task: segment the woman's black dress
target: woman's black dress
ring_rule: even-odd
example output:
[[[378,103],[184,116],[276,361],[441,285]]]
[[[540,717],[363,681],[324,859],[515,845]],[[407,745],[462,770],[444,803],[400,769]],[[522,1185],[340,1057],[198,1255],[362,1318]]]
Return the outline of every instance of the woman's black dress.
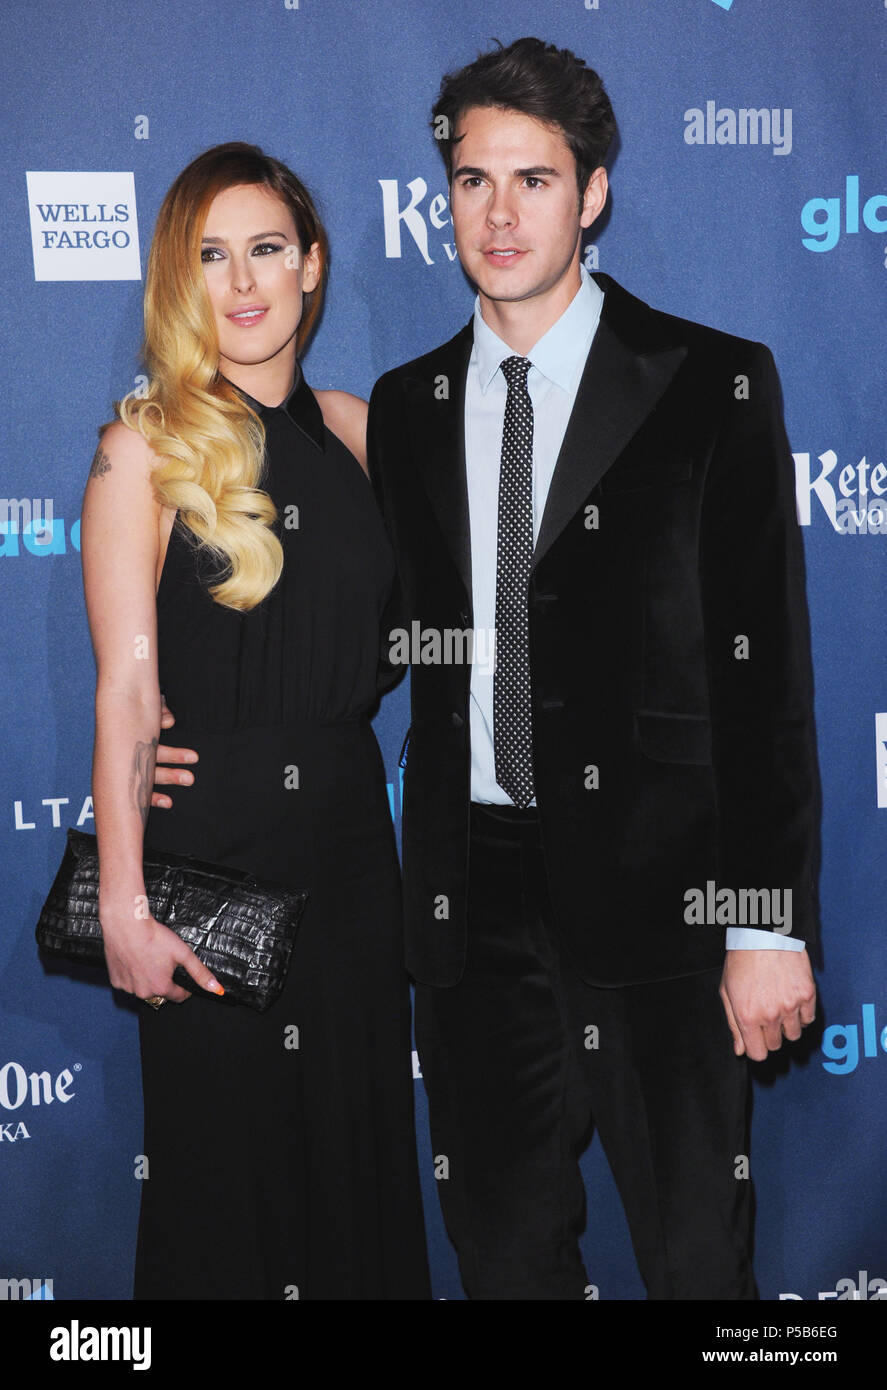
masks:
[[[183,1004],[139,1011],[148,1173],[142,1187],[134,1297],[170,1299],[421,1299],[430,1297],[415,1143],[408,983],[403,964],[399,871],[382,759],[368,716],[376,698],[382,612],[393,582],[394,562],[368,479],[348,449],[324,426],[320,407],[297,366],[294,388],[284,405],[271,410],[246,397],[264,420],[269,472],[262,485],[275,501],[285,560],[281,580],[261,605],[245,615],[218,606],[200,582],[213,572],[177,521],[172,530],[157,600],[160,681],[176,722],[165,738],[200,753],[193,786],[170,788],[174,808],[150,810],[145,844],[237,867],[309,892],[283,994],[265,1013],[194,995]]]

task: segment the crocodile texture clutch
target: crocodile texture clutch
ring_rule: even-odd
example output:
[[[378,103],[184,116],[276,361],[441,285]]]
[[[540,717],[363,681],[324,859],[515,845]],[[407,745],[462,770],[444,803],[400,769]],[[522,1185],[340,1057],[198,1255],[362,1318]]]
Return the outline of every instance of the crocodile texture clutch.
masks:
[[[175,967],[173,982],[196,994],[230,1003],[243,1003],[262,1013],[276,1000],[283,986],[299,921],[308,898],[307,890],[289,890],[240,870],[145,847],[143,863],[148,909],[152,917],[174,931],[212,972],[226,992],[220,997],[198,988],[182,966]],[[41,949],[74,961],[105,966],[104,947],[98,911],[99,871],[96,836],[70,827],[63,859],[40,915],[35,935]]]

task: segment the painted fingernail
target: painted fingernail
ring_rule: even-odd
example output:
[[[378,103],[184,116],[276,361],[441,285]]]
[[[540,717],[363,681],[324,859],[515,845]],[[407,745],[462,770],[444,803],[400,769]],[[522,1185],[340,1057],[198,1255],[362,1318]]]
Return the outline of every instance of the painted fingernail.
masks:
[[[224,988],[214,979],[208,983],[207,988],[210,992],[214,992],[221,996],[225,993]]]

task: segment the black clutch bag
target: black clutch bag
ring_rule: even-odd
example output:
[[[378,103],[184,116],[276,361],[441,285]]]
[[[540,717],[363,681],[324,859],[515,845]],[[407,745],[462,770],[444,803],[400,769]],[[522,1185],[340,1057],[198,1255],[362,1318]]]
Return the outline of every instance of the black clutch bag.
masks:
[[[192,949],[226,991],[219,997],[196,986],[182,966],[175,967],[173,982],[202,997],[243,1004],[262,1012],[277,998],[283,986],[298,924],[308,898],[307,890],[289,890],[244,872],[183,855],[145,849],[143,858],[145,886],[150,914],[173,931]],[[40,915],[35,934],[40,948],[73,961],[105,966],[104,946],[98,912],[99,870],[96,836],[70,827],[64,856]]]

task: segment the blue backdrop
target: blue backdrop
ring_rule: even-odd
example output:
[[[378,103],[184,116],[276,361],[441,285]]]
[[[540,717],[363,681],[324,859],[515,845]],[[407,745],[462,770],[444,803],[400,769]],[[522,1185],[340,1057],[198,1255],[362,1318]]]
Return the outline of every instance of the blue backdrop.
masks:
[[[212,5],[71,0],[4,8],[2,198],[4,241],[0,567],[3,619],[0,792],[3,911],[0,938],[0,1280],[28,1277],[56,1298],[129,1298],[138,1204],[141,1102],[135,1015],[99,984],[39,965],[32,930],[71,824],[93,829],[89,796],[94,671],[81,591],[78,520],[87,467],[112,401],[137,384],[143,267],[159,202],[176,173],[205,146],[233,138],[254,141],[293,166],[316,193],[333,245],[328,303],[304,365],[310,384],[367,394],[381,372],[445,340],[470,316],[473,294],[455,259],[444,172],[426,121],[441,75],[491,45],[532,32],[578,52],[603,74],[622,132],[611,170],[612,205],[585,253],[589,268],[601,267],[655,306],[770,344],[781,372],[807,555],[823,797],[821,1026],[805,1049],[756,1069],[751,1169],[757,1196],[757,1272],[763,1298],[871,1295],[887,1272],[887,1195],[884,1184],[887,999],[883,903],[887,894],[887,661],[883,636],[887,470],[883,463],[883,339],[887,222],[884,61],[887,7],[876,0],[566,0],[215,0]],[[590,1201],[585,1260],[602,1299],[643,1298],[616,1192],[596,1140],[584,1161]],[[417,1122],[436,1297],[463,1297],[438,1210],[422,1081],[416,1076]],[[400,786],[396,762],[408,716],[405,684],[386,699],[376,722],[399,828]],[[230,1095],[230,1126],[238,1126],[238,1095]]]

